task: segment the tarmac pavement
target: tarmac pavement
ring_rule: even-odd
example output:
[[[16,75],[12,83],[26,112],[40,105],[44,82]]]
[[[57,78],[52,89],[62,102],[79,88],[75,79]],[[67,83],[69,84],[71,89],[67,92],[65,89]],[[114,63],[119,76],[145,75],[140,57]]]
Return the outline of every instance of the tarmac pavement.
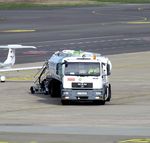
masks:
[[[126,139],[141,138],[145,139],[150,137],[150,101],[150,90],[149,88],[150,84],[149,80],[150,64],[149,58],[150,52],[140,52],[142,53],[137,53],[114,55],[110,55],[109,57],[112,62],[113,66],[112,74],[110,79],[112,86],[112,101],[103,106],[91,105],[86,104],[65,106],[61,105],[60,98],[52,98],[47,95],[34,95],[30,94],[29,89],[33,83],[28,81],[21,82],[12,82],[1,83],[0,94],[1,99],[0,102],[0,138],[13,141],[17,141],[26,142],[26,139],[31,142],[32,141],[41,142],[84,142],[91,143],[89,142],[99,143],[97,142],[110,143],[119,142]],[[12,140],[12,136],[18,136],[19,134],[20,138],[16,138]],[[27,133],[28,137],[26,138],[25,137]]]

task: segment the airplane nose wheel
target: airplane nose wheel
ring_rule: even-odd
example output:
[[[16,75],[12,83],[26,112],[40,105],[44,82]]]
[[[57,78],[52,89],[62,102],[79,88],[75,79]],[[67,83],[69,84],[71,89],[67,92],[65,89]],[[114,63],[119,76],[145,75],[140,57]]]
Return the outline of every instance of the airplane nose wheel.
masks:
[[[6,78],[5,76],[0,76],[0,80],[1,82],[5,82]]]

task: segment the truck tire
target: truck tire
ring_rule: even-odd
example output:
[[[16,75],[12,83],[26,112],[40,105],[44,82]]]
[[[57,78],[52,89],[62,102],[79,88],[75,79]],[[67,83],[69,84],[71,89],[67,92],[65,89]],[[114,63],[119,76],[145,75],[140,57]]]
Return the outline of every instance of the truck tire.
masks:
[[[105,105],[105,101],[103,100],[97,100],[93,102],[95,103],[93,104],[98,105]]]
[[[44,95],[48,95],[49,93],[50,92],[46,91],[45,90]]]
[[[54,91],[54,87],[53,82],[52,80],[49,84],[49,93],[51,97],[55,97]]]
[[[51,97],[61,97],[61,86],[60,88],[61,85],[59,81],[55,80],[51,80],[49,83],[48,89],[49,87],[49,93]]]
[[[31,94],[35,94],[35,89],[32,85],[30,88]]]
[[[108,89],[108,94],[107,92],[108,96],[108,97],[106,101],[110,101],[111,97],[111,84],[109,84]]]
[[[67,100],[61,100],[62,105],[69,105],[69,101]]]
[[[100,101],[100,104],[98,105],[105,105],[105,101]]]

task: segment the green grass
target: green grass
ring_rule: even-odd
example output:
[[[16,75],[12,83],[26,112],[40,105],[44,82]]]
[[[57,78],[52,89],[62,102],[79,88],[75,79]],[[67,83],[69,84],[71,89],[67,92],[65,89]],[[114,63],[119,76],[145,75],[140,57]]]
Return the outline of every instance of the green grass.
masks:
[[[23,3],[21,2],[22,3],[16,2],[0,2],[0,10],[5,9],[3,10],[12,9],[47,9],[52,8],[67,7],[84,6],[91,5],[89,6],[96,5],[102,5],[106,3],[150,3],[150,0],[82,0],[77,3],[71,2],[69,3],[65,2],[67,3],[58,4],[60,3],[54,4],[49,3],[45,4],[47,3],[42,4],[41,2],[41,4],[37,3]]]
[[[66,3],[68,2],[60,4],[59,3],[53,4],[49,3],[45,4],[47,3],[41,4],[43,3],[39,4],[41,3],[24,3],[10,2],[5,3],[7,2],[0,2],[0,10],[5,9],[3,10],[7,9],[5,10],[10,9],[45,9],[52,8],[67,7],[71,7],[82,6],[91,5],[95,5],[99,4],[99,2],[93,1],[86,1],[84,2],[82,1],[78,3],[71,2],[73,3]]]
[[[50,6],[46,5],[39,4],[25,3],[13,3],[9,2],[11,3],[6,3],[2,2],[1,4],[0,2],[0,9],[29,9],[33,8],[31,9],[38,8],[47,8]]]
[[[113,3],[111,2],[124,3],[150,3],[150,0],[94,0],[92,1],[103,2],[110,2]]]

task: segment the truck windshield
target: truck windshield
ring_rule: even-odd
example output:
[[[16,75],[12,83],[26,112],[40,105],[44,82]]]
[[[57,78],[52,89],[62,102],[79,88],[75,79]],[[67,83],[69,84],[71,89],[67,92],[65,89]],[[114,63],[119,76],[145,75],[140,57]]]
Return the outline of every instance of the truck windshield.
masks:
[[[78,76],[99,76],[100,74],[100,64],[98,63],[85,63],[79,62],[81,63],[77,62],[73,63],[69,62],[65,65],[65,75]]]

